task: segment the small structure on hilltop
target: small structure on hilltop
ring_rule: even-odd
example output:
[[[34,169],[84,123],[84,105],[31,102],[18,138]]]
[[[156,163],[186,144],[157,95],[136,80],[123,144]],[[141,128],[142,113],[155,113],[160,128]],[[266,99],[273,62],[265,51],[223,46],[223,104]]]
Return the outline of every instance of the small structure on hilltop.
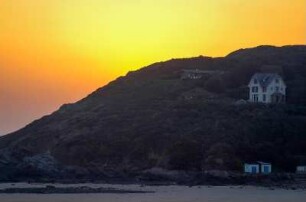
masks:
[[[181,79],[200,79],[211,76],[212,75],[221,74],[225,73],[223,71],[213,70],[207,70],[191,69],[186,69],[182,71]]]
[[[265,103],[285,103],[286,99],[286,85],[284,81],[280,75],[275,73],[257,73],[252,76],[252,77],[248,85],[249,89],[249,101],[251,102],[258,103],[256,102]]]
[[[265,174],[270,174],[272,171],[272,165],[269,163],[267,163],[259,161],[258,162],[252,163],[245,163],[244,166],[244,171],[245,173],[256,174],[260,174],[258,173]]]

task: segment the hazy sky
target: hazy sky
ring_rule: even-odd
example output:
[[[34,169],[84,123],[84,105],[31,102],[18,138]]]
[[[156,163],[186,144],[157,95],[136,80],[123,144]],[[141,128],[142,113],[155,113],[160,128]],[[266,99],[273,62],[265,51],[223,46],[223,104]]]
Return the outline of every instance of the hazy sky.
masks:
[[[211,56],[223,56],[236,49],[264,44],[278,45],[306,43],[306,0],[175,0],[0,0],[0,134],[4,134],[15,130],[36,119],[57,109],[61,104],[76,101],[101,86],[130,70],[134,70],[151,63],[172,58],[206,55]]]

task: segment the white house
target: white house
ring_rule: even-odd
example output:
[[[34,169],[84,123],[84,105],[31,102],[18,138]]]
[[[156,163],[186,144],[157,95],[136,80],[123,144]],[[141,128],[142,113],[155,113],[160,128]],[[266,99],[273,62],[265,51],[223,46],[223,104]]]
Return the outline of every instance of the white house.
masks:
[[[252,77],[248,85],[249,89],[249,100],[250,102],[271,103],[284,103],[286,100],[286,85],[284,81],[281,76],[275,73],[257,73],[252,76]]]
[[[260,173],[264,174],[268,174],[272,172],[272,165],[269,163],[267,163],[259,161],[255,163],[245,163],[244,166],[244,172],[247,173],[256,174]]]
[[[297,166],[296,171],[296,173],[301,174],[306,174],[306,166],[304,165],[299,165],[301,166]]]

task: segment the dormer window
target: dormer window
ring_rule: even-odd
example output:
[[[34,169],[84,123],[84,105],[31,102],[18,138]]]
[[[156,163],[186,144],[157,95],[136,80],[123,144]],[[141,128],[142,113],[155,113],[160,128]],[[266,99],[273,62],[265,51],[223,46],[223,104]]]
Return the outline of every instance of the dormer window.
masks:
[[[279,79],[275,79],[275,82],[278,83],[279,83]]]
[[[258,80],[256,79],[254,79],[254,84],[257,84],[258,82]]]
[[[279,90],[279,87],[277,87],[279,86],[275,87],[276,92],[280,91]]]

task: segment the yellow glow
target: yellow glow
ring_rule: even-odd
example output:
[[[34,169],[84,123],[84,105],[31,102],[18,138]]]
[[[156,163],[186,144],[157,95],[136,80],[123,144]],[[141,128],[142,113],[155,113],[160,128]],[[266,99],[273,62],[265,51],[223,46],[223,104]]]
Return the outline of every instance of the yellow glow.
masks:
[[[254,1],[240,0],[70,0],[0,0],[0,77],[1,81],[0,90],[0,109],[6,113],[0,113],[0,132],[9,130],[53,110],[62,103],[74,101],[82,97],[91,91],[130,70],[134,70],[150,63],[173,58],[203,55],[214,56],[222,56],[236,49],[266,44],[276,45],[297,44],[306,44],[306,0],[258,0]],[[17,116],[26,116],[19,123],[13,123]],[[33,106],[32,112],[21,106]],[[10,114],[12,123],[7,122],[6,115]],[[9,123],[14,126],[8,128]]]

